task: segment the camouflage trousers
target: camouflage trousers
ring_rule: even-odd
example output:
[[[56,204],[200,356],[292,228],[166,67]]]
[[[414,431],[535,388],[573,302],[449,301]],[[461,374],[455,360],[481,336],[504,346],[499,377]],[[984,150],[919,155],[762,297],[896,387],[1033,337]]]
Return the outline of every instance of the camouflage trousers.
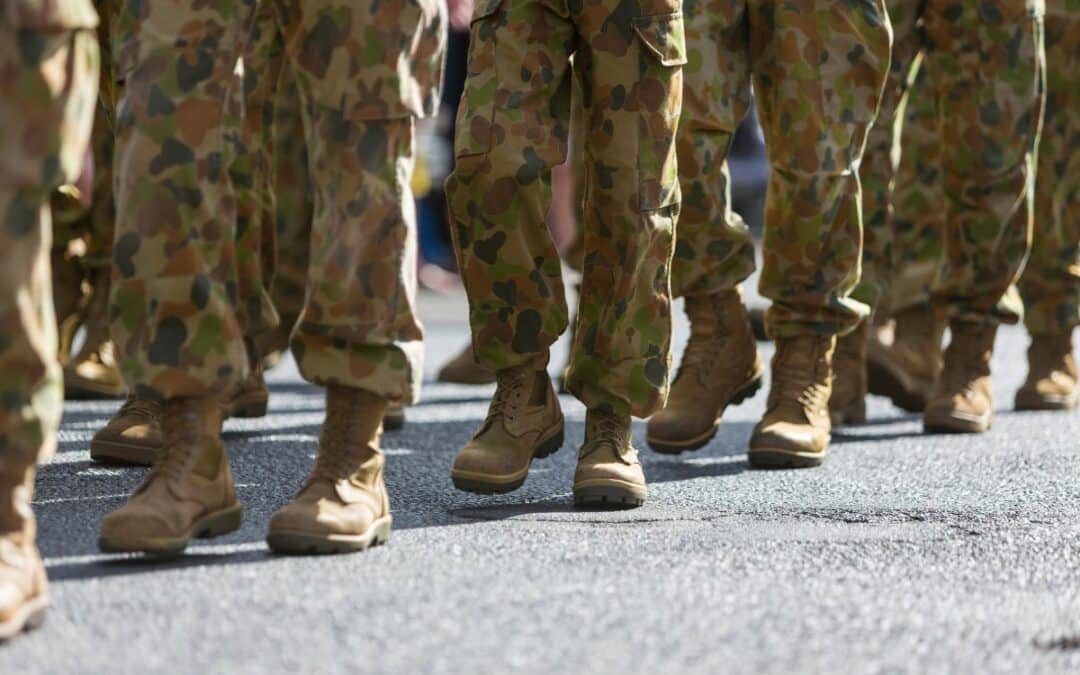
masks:
[[[1080,3],[1075,0],[1047,0],[1046,29],[1047,87],[1047,107],[1039,153],[1035,198],[1035,230],[1031,257],[1019,283],[1025,307],[1025,323],[1030,333],[1036,336],[1070,331],[1080,323]]]
[[[549,347],[567,327],[568,319],[559,257],[544,220],[551,200],[551,168],[566,161],[572,78],[580,79],[584,115],[582,135],[586,176],[583,213],[584,269],[577,323],[566,385],[586,406],[646,417],[665,402],[668,380],[671,321],[669,271],[680,200],[674,138],[681,103],[682,67],[686,60],[683,22],[678,0],[583,0],[484,0],[477,5],[472,21],[468,74],[457,123],[456,165],[446,184],[459,267],[469,299],[474,353],[481,364],[493,370],[546,362]]]
[[[679,130],[679,165],[683,199],[672,280],[676,294],[696,295],[734,288],[754,271],[754,248],[746,225],[730,209],[726,158],[734,132],[749,109],[752,81],[772,169],[768,188],[761,293],[774,301],[767,320],[774,336],[845,333],[867,312],[865,307],[847,297],[858,279],[861,238],[860,189],[857,168],[877,107],[889,62],[890,32],[884,2],[839,3],[810,0],[780,3],[748,1],[695,0],[684,2],[690,63],[686,68],[683,112]],[[814,54],[814,64],[805,55]]]
[[[866,186],[867,235],[864,262],[866,277],[856,296],[872,304],[893,296],[888,286],[893,277],[912,273],[905,269],[913,256],[899,250],[890,204],[893,197],[888,189],[895,169],[889,155],[902,117],[896,114],[914,72],[921,66],[927,69],[926,86],[937,119],[940,153],[943,265],[932,287],[932,303],[953,317],[975,321],[1017,322],[1024,312],[1016,294],[1008,290],[1024,266],[1031,243],[1031,210],[1035,152],[1044,101],[1043,0],[997,0],[987,3],[959,3],[935,0],[915,5],[898,1],[888,3],[896,37],[893,64],[872,149],[862,169]]]
[[[81,175],[93,118],[99,64],[94,32],[96,17],[89,3],[66,3],[62,11],[43,11],[42,3],[12,2],[0,14],[0,247],[0,474],[10,476],[48,457],[54,450],[63,396],[60,370],[56,359],[57,337],[52,303],[49,252],[51,241],[50,192],[61,184],[73,182]]]
[[[238,207],[230,154],[236,147],[224,132],[244,95],[231,72],[245,49],[256,7],[245,2],[191,3],[147,6],[120,41],[121,66],[129,69],[118,137],[117,243],[114,256],[113,333],[123,357],[121,369],[137,390],[156,398],[221,394],[240,380],[247,370],[242,304],[259,294],[266,284],[249,276],[256,266],[241,264],[250,251],[237,252]],[[430,112],[437,97],[443,49],[443,7],[431,0],[402,0],[396,3],[274,2],[277,27],[298,86],[315,195],[307,298],[293,346],[303,376],[319,384],[338,383],[368,390],[392,400],[412,400],[420,380],[421,330],[414,313],[415,244],[411,192],[413,117]],[[266,260],[261,252],[248,260]]]

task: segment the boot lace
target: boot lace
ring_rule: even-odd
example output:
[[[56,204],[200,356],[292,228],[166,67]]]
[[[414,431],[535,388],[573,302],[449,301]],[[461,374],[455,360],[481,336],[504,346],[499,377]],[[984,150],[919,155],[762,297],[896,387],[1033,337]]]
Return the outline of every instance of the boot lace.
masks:
[[[151,420],[161,415],[161,409],[160,404],[148,399],[137,397],[131,394],[122,405],[117,414],[119,416],[132,416],[141,418],[147,420]]]
[[[488,417],[489,422],[504,418],[512,421],[525,384],[525,370],[521,367],[497,371],[496,376],[497,385],[495,394],[489,408]]]
[[[772,370],[773,380],[770,392],[770,408],[784,400],[795,403],[805,410],[821,410],[827,401],[827,386],[815,376],[817,371],[822,365],[822,355],[817,353],[812,370],[808,371],[806,369],[786,364],[791,352],[783,351]]]
[[[186,475],[195,456],[195,449],[198,438],[195,422],[186,415],[165,415],[163,421],[163,429],[164,443],[153,464],[150,475],[167,479],[179,479]],[[146,408],[137,408],[142,412],[146,412]]]
[[[686,347],[675,379],[678,380],[693,373],[705,387],[715,386],[719,381],[711,374],[717,369],[729,364],[729,360],[720,358],[725,343],[731,334],[729,326],[722,319],[718,320],[712,313],[712,309],[696,302],[692,304],[688,303],[686,311],[692,327],[709,326],[706,330],[692,331]]]
[[[617,454],[621,455],[626,444],[625,439],[626,430],[624,421],[615,414],[596,410],[590,410],[587,417],[588,427],[587,439],[582,448],[581,457],[584,457],[603,445],[607,445],[613,448]]]

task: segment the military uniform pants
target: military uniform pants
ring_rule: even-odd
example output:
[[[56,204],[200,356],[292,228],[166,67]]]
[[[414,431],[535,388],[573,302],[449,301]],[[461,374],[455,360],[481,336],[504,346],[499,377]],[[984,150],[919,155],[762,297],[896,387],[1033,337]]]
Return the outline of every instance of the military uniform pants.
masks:
[[[1047,109],[1043,129],[1036,182],[1034,241],[1030,260],[1019,283],[1025,306],[1025,323],[1030,333],[1036,336],[1070,331],[1080,323],[1080,10],[1065,0],[1047,0],[1046,49],[1048,84]]]
[[[1038,135],[1044,97],[1043,56],[1043,0],[997,0],[987,3],[955,3],[944,0],[928,0],[912,10],[911,3],[890,2],[897,47],[880,119],[884,129],[891,125],[916,56],[921,53],[939,122],[944,220],[944,265],[933,291],[933,303],[953,317],[974,321],[1018,321],[1023,309],[1008,290],[1025,264],[1031,241],[1031,206],[1034,150]],[[901,261],[907,256],[895,250],[890,220],[883,216],[889,196],[881,191],[881,179],[867,181],[876,188],[869,202],[874,232],[867,236],[870,277],[879,287],[867,297],[873,301],[888,293],[888,273],[879,273],[873,261],[888,258]],[[863,169],[877,176],[887,173],[879,150]]]
[[[584,269],[576,332],[566,385],[587,405],[646,417],[665,402],[671,325],[669,270],[679,199],[674,138],[681,97],[681,66],[686,60],[682,17],[677,0],[589,0],[575,4],[560,0],[486,0],[478,4],[472,20],[469,69],[457,123],[456,166],[446,185],[460,270],[469,298],[474,351],[480,364],[494,370],[546,360],[549,347],[566,328],[568,321],[559,258],[545,222],[551,194],[550,171],[566,159],[572,77],[579,77],[584,107],[583,146],[587,174],[583,209]]]
[[[68,14],[50,14],[29,3],[12,2],[0,15],[0,474],[6,487],[8,478],[17,475],[20,483],[27,468],[52,454],[62,403],[61,373],[57,361],[56,327],[52,304],[49,253],[51,238],[48,198],[54,187],[75,181],[81,173],[93,118],[98,74],[98,55],[93,28],[97,20],[89,4],[68,3]],[[12,498],[4,491],[0,499]],[[0,531],[9,525],[0,522]]]
[[[673,288],[688,295],[734,288],[754,270],[753,247],[747,227],[730,210],[727,199],[729,183],[725,162],[733,133],[749,108],[752,80],[772,171],[768,188],[761,293],[774,301],[768,317],[772,335],[830,334],[848,331],[867,310],[847,297],[858,279],[861,238],[858,165],[868,130],[876,112],[889,61],[890,33],[883,3],[860,3],[853,10],[849,4],[808,0],[781,3],[710,1],[686,4],[690,58],[679,130],[680,172],[684,204],[673,271]]]

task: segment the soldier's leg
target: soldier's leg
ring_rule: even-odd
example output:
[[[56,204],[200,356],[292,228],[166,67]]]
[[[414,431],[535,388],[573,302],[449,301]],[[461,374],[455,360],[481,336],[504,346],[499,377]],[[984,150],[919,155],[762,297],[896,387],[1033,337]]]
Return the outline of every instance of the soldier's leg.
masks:
[[[869,313],[866,305],[849,297],[858,280],[862,241],[859,166],[868,130],[876,113],[890,62],[891,31],[883,3],[861,3],[857,7],[816,0],[782,3],[752,2],[749,22],[756,97],[772,171],[767,199],[761,293],[774,301],[767,317],[770,334],[778,340],[768,407],[751,440],[750,459],[756,466],[812,466],[822,462],[829,442],[830,424],[828,407],[836,336],[852,330]],[[785,48],[793,43],[803,45],[797,53],[831,54],[820,67],[808,68],[805,61]]]
[[[646,440],[657,452],[676,453],[701,448],[716,434],[724,409],[753,395],[760,386],[763,369],[738,285],[754,271],[754,245],[749,229],[730,204],[730,178],[726,159],[736,128],[749,107],[748,33],[739,29],[747,14],[745,6],[716,1],[683,4],[689,62],[684,69],[683,105],[677,133],[678,165],[682,197],[672,269],[672,294],[685,297],[685,307],[692,332],[665,408],[650,417]]]
[[[293,352],[303,377],[327,388],[327,413],[314,470],[300,494],[272,517],[267,540],[272,550],[288,552],[328,552],[360,550],[389,537],[391,518],[383,474],[384,458],[379,448],[382,419],[388,403],[412,402],[418,394],[422,371],[422,330],[415,312],[416,274],[416,222],[411,188],[415,118],[435,112],[445,49],[446,20],[442,3],[417,0],[342,2],[335,0],[297,0],[287,3],[280,18],[303,106],[314,207],[307,298],[292,340]],[[358,67],[351,56],[365,50],[379,56]],[[319,39],[326,47],[314,53],[306,46]]]
[[[48,199],[52,189],[76,180],[81,173],[91,126],[97,80],[98,55],[92,29],[97,19],[89,3],[66,3],[67,16],[17,4],[0,14],[0,168],[0,342],[0,549],[6,552],[0,558],[0,639],[12,637],[24,628],[41,622],[47,602],[45,571],[35,545],[35,526],[31,509],[35,464],[48,458],[55,447],[62,402],[61,375],[56,356],[57,338],[49,269],[50,223]]]
[[[118,105],[114,184],[117,213],[111,300],[111,332],[121,356],[121,370],[133,394],[162,402],[163,445],[158,465],[127,504],[105,517],[99,542],[104,551],[181,552],[194,536],[216,536],[238,528],[242,516],[221,438],[222,411],[219,400],[247,375],[248,363],[237,306],[238,280],[235,197],[229,173],[230,150],[226,137],[228,118],[237,92],[234,74],[254,6],[241,0],[214,3],[184,2],[147,5],[141,13],[122,13],[114,51],[119,76],[126,82]]]
[[[946,199],[946,258],[942,280],[932,295],[935,306],[950,315],[952,334],[942,374],[927,406],[923,422],[929,430],[979,432],[990,428],[993,411],[989,364],[998,323],[1019,321],[1023,308],[1009,290],[1024,265],[1030,247],[1033,162],[1044,100],[1042,0],[1002,0],[974,4],[929,0],[924,19],[928,42],[927,66],[939,104],[942,123],[943,173]]]
[[[1016,396],[1016,408],[1021,409],[1059,409],[1075,407],[1077,400],[1077,372],[1072,350],[1072,332],[1080,322],[1080,12],[1065,9],[1064,3],[1048,3],[1046,19],[1047,107],[1040,147],[1035,199],[1035,229],[1031,257],[1019,283],[1025,306],[1025,323],[1032,338],[1029,354],[1029,373],[1027,381]]]

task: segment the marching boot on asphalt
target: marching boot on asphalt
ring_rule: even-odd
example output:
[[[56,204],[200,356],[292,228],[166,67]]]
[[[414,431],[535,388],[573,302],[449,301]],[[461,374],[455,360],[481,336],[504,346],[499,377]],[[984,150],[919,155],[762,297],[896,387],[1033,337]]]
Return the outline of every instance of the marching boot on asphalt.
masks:
[[[929,394],[941,372],[943,360],[942,345],[946,324],[929,305],[921,305],[898,313],[894,316],[891,345],[882,341],[879,331],[875,329],[870,330],[866,356],[868,393],[889,397],[896,406],[909,412],[922,412],[926,407]]]
[[[163,446],[162,417],[163,413],[161,404],[150,399],[130,395],[118,411],[100,431],[96,432],[90,443],[90,454],[92,460],[104,463],[130,464],[148,466],[152,464]]]
[[[364,390],[332,385],[327,390],[326,417],[321,434],[315,466],[303,487],[294,499],[272,516],[267,537],[268,546],[276,553],[321,554],[361,551],[389,540],[392,521],[384,478],[385,460],[379,446],[382,422],[387,404],[385,399]]]
[[[124,506],[107,515],[101,526],[99,546],[103,552],[142,552],[151,554],[172,555],[181,553],[193,538],[209,538],[229,533],[241,527],[242,509],[236,498],[233,480],[221,437],[222,410],[219,398],[173,398],[162,405],[163,447],[149,475]]]
[[[81,313],[82,325],[85,330],[85,339],[77,354],[71,357],[64,370],[65,397],[72,399],[118,398],[124,396],[126,389],[114,355],[114,346],[109,336],[108,321],[108,305],[110,268],[106,266],[93,271],[89,277],[91,292]]]
[[[828,407],[831,392],[833,355],[837,340],[834,336],[801,335],[796,337],[778,338],[771,368],[772,382],[765,415],[755,428],[750,440],[748,456],[750,465],[757,468],[799,468],[817,466],[823,462],[830,441],[831,421]]]
[[[474,357],[471,345],[467,345],[463,350],[444,365],[440,370],[437,376],[438,382],[473,385],[489,384],[496,381],[495,372],[487,369],[477,363]]]
[[[249,375],[235,387],[226,398],[224,417],[251,418],[258,418],[265,417],[268,411],[269,391],[265,381],[264,372],[264,362],[261,354],[250,340],[245,339],[249,365]]]
[[[993,400],[990,374],[990,364],[997,328],[996,324],[968,322],[955,320],[950,323],[951,339],[945,353],[942,373],[931,392],[924,415],[924,427],[926,431],[952,433],[981,433],[990,429],[993,419]]]
[[[690,320],[691,334],[677,375],[671,387],[666,407],[653,415],[647,425],[646,439],[651,448],[659,453],[676,454],[701,448],[715,436],[725,409],[730,405],[736,405],[753,396],[760,387],[764,369],[757,352],[747,312],[737,289],[708,295],[686,297],[685,310]]]
[[[647,489],[644,474],[636,452],[631,443],[632,429],[630,416],[591,408],[587,413],[585,441],[580,450],[573,485],[574,502],[579,506],[629,508],[641,506],[647,497]]]
[[[24,630],[35,628],[44,621],[48,600],[46,572],[35,543],[35,523],[30,504],[35,470],[33,464],[26,467],[15,461],[0,459],[0,532],[0,642],[12,638]]]
[[[832,366],[833,375],[832,384],[832,391],[829,401],[831,424],[834,426],[862,424],[866,422],[866,397],[868,392],[867,377],[867,348],[870,320],[865,318],[852,332],[838,338]]]
[[[1078,372],[1072,345],[1072,331],[1066,333],[1038,336],[1033,336],[1028,352],[1029,371],[1026,381],[1017,392],[1015,399],[1015,410],[1069,410],[1075,408],[1078,402]]]
[[[387,405],[383,418],[383,428],[387,431],[393,431],[403,428],[406,422],[406,414],[404,405],[397,403]]]
[[[451,473],[454,485],[460,490],[483,494],[505,493],[515,490],[524,483],[533,459],[546,457],[562,447],[564,435],[564,419],[549,376],[542,362],[508,368],[497,372],[497,388],[484,423],[472,438],[455,457]]]

